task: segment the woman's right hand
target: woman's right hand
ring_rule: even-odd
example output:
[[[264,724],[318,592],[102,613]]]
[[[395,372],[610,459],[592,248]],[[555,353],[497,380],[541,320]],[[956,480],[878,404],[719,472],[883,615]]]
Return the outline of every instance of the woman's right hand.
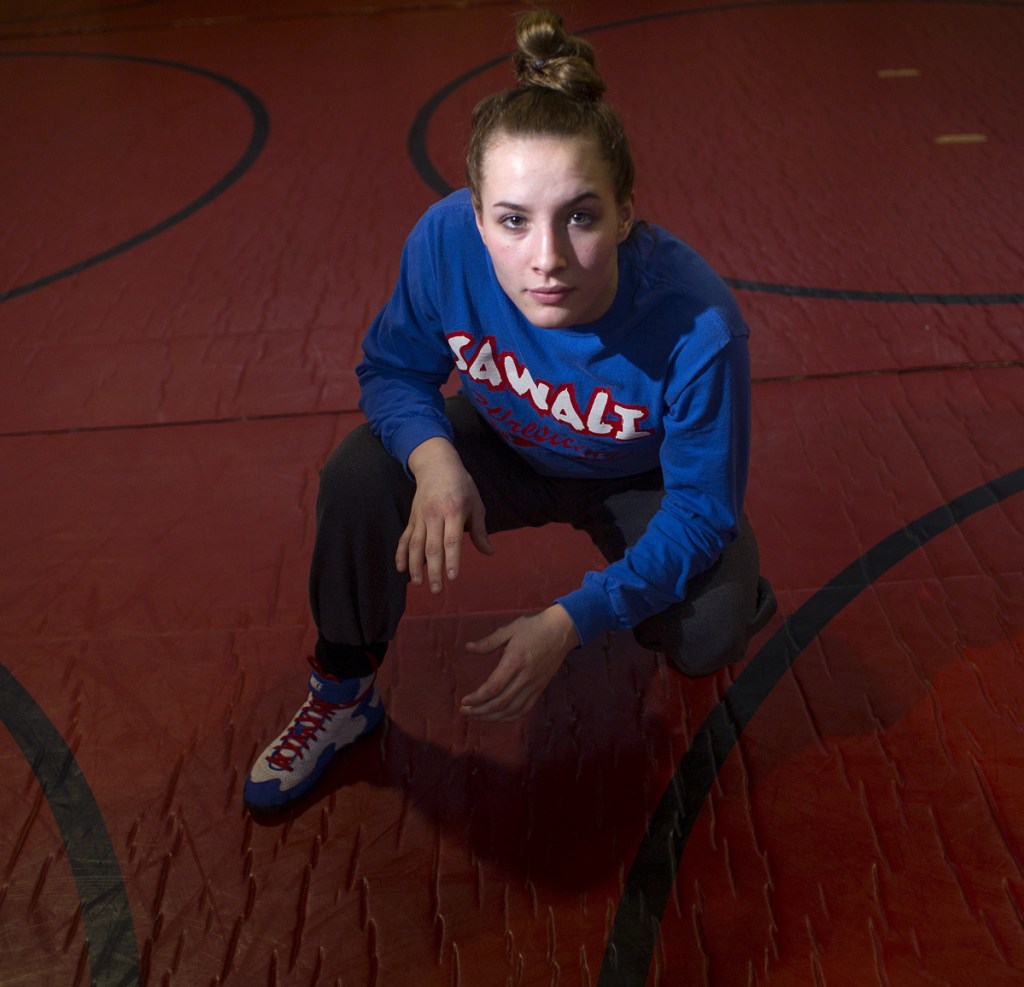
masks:
[[[399,541],[396,556],[396,567],[401,572],[407,571],[414,585],[422,584],[424,567],[432,593],[441,593],[444,578],[455,579],[459,571],[463,532],[468,530],[472,541],[478,550],[490,556],[494,550],[485,528],[484,507],[475,483],[464,467],[454,446],[445,438],[435,436],[415,448],[408,460],[409,468],[417,483],[408,524]]]

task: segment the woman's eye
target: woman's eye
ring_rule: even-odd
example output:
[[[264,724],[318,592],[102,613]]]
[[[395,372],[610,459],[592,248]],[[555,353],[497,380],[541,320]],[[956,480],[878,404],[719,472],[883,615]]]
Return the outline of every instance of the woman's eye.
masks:
[[[508,229],[519,229],[525,224],[525,220],[522,216],[516,215],[510,215],[503,217],[499,222]]]
[[[592,214],[586,211],[575,211],[570,214],[570,225],[580,226],[587,225],[592,222],[593,218]]]

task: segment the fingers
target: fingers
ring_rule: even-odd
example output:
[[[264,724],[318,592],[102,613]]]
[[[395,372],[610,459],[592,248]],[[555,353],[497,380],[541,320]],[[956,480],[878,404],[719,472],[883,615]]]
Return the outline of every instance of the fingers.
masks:
[[[537,614],[519,618],[482,639],[467,645],[468,650],[478,654],[487,654],[501,649],[502,653],[497,665],[485,683],[462,701],[462,712],[484,720],[504,720],[518,718],[532,709],[571,649],[580,643],[573,621],[561,605],[556,604]]]
[[[510,662],[502,660],[481,686],[462,700],[461,712],[476,716],[486,716],[504,708],[511,697],[517,670]],[[489,654],[504,646],[511,637],[511,628],[507,626],[498,629],[480,640],[467,643],[466,648],[476,654],[484,655]]]
[[[518,718],[528,712],[535,704],[542,690],[535,688],[529,681],[523,670],[508,675],[500,665],[482,686],[463,700],[461,710],[465,714],[486,721],[510,720]]]
[[[488,552],[489,546],[483,521],[484,509],[476,486],[454,447],[446,438],[435,436],[416,447],[408,457],[408,466],[416,481],[416,489],[407,526],[400,539],[396,552],[396,567],[401,571],[407,571],[415,584],[422,583],[424,569],[431,591],[440,593],[445,578],[454,579],[458,576],[461,558],[462,535],[467,528],[471,529],[474,542]]]
[[[412,534],[412,525],[411,521],[400,537],[397,547],[395,561],[396,569],[400,572],[405,572],[410,570],[409,545]]]
[[[471,540],[478,551],[486,555],[490,555],[494,554],[494,549],[487,532],[485,524],[484,514],[482,508],[471,515],[469,523],[469,532]]]
[[[422,585],[424,570],[431,592],[440,593],[445,578],[453,580],[457,578],[460,569],[463,531],[457,518],[448,517],[437,519],[429,523],[411,519],[400,538],[396,552],[395,562],[398,572],[408,572],[413,584]]]
[[[427,566],[432,592],[440,592],[444,577],[454,580],[458,576],[462,542],[463,528],[461,523],[449,517],[445,521],[442,532],[441,544],[432,546],[428,540],[427,557]]]
[[[551,675],[538,675],[536,660],[529,657],[529,649],[524,650],[517,640],[527,622],[520,618],[477,641],[468,643],[467,649],[482,656],[502,649],[502,655],[496,667],[484,683],[462,701],[461,710],[464,714],[487,721],[516,719],[528,712],[534,705],[546,686]]]
[[[396,548],[395,564],[398,572],[408,572],[412,583],[422,585],[425,571],[428,585],[433,593],[440,593],[445,579],[455,580],[460,572],[463,535],[467,526],[475,547],[484,554],[493,554],[494,550],[486,531],[483,507],[479,504],[467,523],[461,511],[438,512],[435,516],[429,516],[415,508]]]
[[[395,560],[396,567],[399,572],[408,572],[411,580],[417,586],[423,583],[425,571],[428,584],[432,592],[437,593],[441,591],[446,568],[449,578],[456,578],[458,570],[458,542],[454,547],[454,553],[445,532],[447,528],[443,521],[427,524],[412,519],[399,539]]]
[[[509,626],[499,628],[480,640],[466,643],[467,649],[477,654],[484,655],[489,654],[496,650],[508,641],[511,635]]]

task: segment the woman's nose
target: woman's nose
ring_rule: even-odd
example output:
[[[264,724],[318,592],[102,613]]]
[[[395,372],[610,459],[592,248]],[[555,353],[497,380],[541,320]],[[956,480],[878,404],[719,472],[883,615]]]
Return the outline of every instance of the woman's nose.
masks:
[[[534,268],[538,271],[548,274],[556,272],[566,266],[567,249],[563,241],[564,235],[555,228],[542,228],[537,230],[534,258]]]

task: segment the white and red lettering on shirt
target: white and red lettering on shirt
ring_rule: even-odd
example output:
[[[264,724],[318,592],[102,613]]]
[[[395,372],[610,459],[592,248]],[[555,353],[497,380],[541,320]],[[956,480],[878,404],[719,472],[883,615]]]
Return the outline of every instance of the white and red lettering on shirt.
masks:
[[[609,436],[618,441],[628,441],[648,436],[651,432],[638,429],[638,424],[650,414],[646,407],[616,403],[608,389],[600,388],[594,390],[585,406],[580,403],[573,382],[555,385],[547,381],[535,379],[527,367],[510,352],[496,353],[497,344],[493,336],[485,336],[474,349],[477,340],[467,333],[450,333],[446,338],[455,357],[457,369],[475,381],[484,384],[493,391],[508,390],[529,402],[537,412],[567,425],[577,432],[598,436]]]

